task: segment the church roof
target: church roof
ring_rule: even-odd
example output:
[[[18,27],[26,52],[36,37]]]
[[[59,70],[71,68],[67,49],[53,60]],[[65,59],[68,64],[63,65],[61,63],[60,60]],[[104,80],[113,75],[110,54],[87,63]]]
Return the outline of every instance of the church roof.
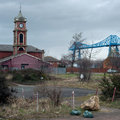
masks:
[[[0,51],[9,52],[13,52],[13,45],[10,45],[0,44]],[[41,50],[31,45],[27,45],[27,49],[26,47],[27,52],[44,52],[44,50]]]
[[[21,21],[19,22],[23,21],[27,21],[26,20],[25,16],[24,18],[20,9],[18,16],[14,18],[14,21]]]

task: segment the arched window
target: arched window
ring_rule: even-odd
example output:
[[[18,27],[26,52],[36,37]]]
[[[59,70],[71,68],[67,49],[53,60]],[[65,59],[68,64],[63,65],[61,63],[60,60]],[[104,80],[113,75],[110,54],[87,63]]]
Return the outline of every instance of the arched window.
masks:
[[[23,34],[20,34],[19,39],[20,37],[20,43],[23,43]]]
[[[19,51],[24,51],[24,49],[23,48],[19,48]]]

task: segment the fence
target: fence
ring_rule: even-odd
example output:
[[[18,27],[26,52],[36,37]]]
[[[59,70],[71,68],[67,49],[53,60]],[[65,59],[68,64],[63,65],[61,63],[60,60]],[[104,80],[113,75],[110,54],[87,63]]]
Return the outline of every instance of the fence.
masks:
[[[63,68],[57,67],[55,68],[51,68],[51,73],[58,74],[66,74],[66,68]]]
[[[66,68],[58,67],[52,67],[48,68],[44,68],[44,71],[48,73],[57,74],[66,74]]]

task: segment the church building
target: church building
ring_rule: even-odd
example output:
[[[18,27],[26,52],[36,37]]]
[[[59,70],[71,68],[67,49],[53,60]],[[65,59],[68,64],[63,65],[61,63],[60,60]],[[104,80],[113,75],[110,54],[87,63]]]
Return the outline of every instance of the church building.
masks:
[[[2,69],[12,70],[15,69],[23,69],[27,68],[40,69],[40,67],[44,64],[45,64],[43,60],[44,58],[44,50],[41,50],[31,45],[27,45],[27,32],[26,23],[27,21],[25,17],[24,18],[20,9],[18,16],[14,18],[14,27],[13,34],[14,36],[13,45],[9,45],[3,44],[5,45],[0,45],[0,65]]]

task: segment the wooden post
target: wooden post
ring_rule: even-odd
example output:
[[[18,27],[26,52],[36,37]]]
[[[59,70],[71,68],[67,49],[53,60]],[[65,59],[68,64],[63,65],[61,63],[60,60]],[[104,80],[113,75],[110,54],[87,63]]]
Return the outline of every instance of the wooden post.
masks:
[[[37,106],[36,109],[38,113],[39,107],[39,98],[38,91],[36,95],[37,97]]]
[[[22,98],[24,99],[25,98],[24,95],[24,88],[22,88]]]
[[[98,95],[98,87],[96,90],[96,95]]]
[[[116,90],[116,86],[114,89],[112,100],[113,103],[114,99]]]
[[[74,91],[72,91],[72,101],[73,111],[75,108],[75,102],[74,95]]]

